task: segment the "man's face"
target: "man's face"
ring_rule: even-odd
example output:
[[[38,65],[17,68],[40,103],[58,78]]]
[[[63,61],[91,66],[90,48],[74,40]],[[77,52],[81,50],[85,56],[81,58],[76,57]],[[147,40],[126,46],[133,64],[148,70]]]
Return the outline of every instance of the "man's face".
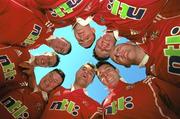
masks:
[[[57,53],[62,54],[66,54],[69,50],[71,46],[70,43],[63,38],[59,38],[61,39],[55,39],[51,41],[51,46]]]
[[[57,58],[56,55],[50,55],[52,56],[46,55],[41,55],[39,56],[35,56],[35,64],[38,66],[44,67],[51,66],[55,66],[53,65],[57,62]]]
[[[98,78],[99,78],[101,82],[109,88],[114,88],[116,87],[118,83],[120,78],[118,70],[115,69],[111,66],[107,64],[104,64],[100,66],[97,71]]]
[[[136,50],[136,46],[135,46],[131,44],[120,44],[116,46],[111,50],[110,56],[112,60],[119,64],[123,65],[127,67],[129,67],[133,64],[137,57],[135,56],[137,55]]]
[[[60,74],[55,71],[53,71],[49,73],[42,78],[39,85],[42,90],[46,92],[48,92],[52,90],[60,84],[63,80],[61,76],[59,75]]]
[[[90,47],[93,43],[95,39],[95,33],[93,32],[95,32],[94,28],[91,28],[90,25],[82,26],[78,24],[78,25],[75,26],[74,31],[75,36],[78,42],[82,47],[86,48]]]
[[[106,34],[104,36],[97,40],[95,48],[95,53],[98,57],[103,58],[109,57],[110,50],[111,50],[114,45],[115,45],[116,41],[113,36]]]
[[[92,81],[94,77],[95,73],[94,69],[92,69],[89,65],[85,65],[83,66],[77,71],[76,76],[76,82],[81,86],[84,88],[86,88]]]

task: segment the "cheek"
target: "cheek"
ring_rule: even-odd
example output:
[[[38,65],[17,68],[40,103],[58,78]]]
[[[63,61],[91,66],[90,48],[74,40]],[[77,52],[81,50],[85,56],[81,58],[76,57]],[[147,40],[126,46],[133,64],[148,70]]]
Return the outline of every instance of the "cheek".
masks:
[[[51,89],[52,89],[57,86],[57,84],[53,82],[51,82],[48,87]]]

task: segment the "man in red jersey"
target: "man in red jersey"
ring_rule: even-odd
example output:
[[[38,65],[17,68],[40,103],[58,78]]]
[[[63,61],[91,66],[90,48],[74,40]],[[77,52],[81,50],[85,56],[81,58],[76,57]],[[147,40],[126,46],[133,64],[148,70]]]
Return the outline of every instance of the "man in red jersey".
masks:
[[[4,80],[4,81],[11,80],[19,80],[26,81],[27,79],[27,77],[23,74],[22,70],[24,70],[18,65],[25,61],[27,61],[32,64],[35,68],[35,66],[48,67],[48,66],[52,67],[58,65],[59,61],[59,58],[57,54],[53,53],[47,53],[42,55],[36,56],[32,56],[26,49],[18,47],[10,47],[8,48],[0,49],[0,82]]]
[[[109,92],[109,94],[103,102],[103,106],[105,111],[105,118],[110,119],[117,119],[121,118],[126,119],[126,118],[141,119],[141,118],[145,119],[156,119],[154,118],[163,119],[176,119],[178,115],[179,108],[175,107],[179,104],[179,100],[180,96],[177,96],[177,92],[179,92],[179,88],[177,88],[163,81],[150,76],[145,80],[134,84],[128,84],[124,82],[119,74],[119,71],[111,64],[107,62],[99,62],[97,65],[97,75],[101,82],[108,88]]]
[[[23,85],[17,81],[12,81],[17,83],[18,84],[14,86],[14,90],[12,87],[10,91],[8,88],[2,89],[3,92],[7,92],[6,93],[2,93],[1,91],[0,108],[0,114],[1,118],[16,119],[26,118],[27,119],[39,119],[44,109],[46,103],[48,99],[48,93],[54,89],[56,87],[62,84],[65,76],[63,72],[60,70],[55,69],[42,78],[38,87],[35,83],[33,69],[26,69],[30,66],[27,66],[23,64],[22,67],[25,68],[25,72],[28,74],[30,83],[27,83],[27,85]],[[11,87],[11,85],[8,85],[6,82],[6,86]],[[8,90],[9,91],[4,91],[4,90]],[[16,86],[19,85],[21,86]],[[32,81],[32,85],[31,83]]]
[[[31,48],[35,48],[41,44],[45,44],[51,47],[57,52],[63,54],[64,54],[68,53],[71,46],[69,42],[62,38],[51,37],[52,33],[53,33],[54,29],[45,15],[44,15],[38,10],[35,11],[34,9],[32,10],[19,3],[14,0],[2,0],[0,4],[1,4],[0,19],[0,27],[1,25],[0,32],[1,33],[0,40],[0,45],[5,46],[9,45],[16,46],[26,47]],[[56,44],[64,44],[57,47]]]
[[[147,34],[149,32],[149,28],[153,22],[157,22],[163,19],[165,19],[179,15],[180,15],[180,10],[179,6],[180,2],[179,0],[147,0],[149,1],[138,0],[134,1],[130,0],[103,0],[101,3],[101,9],[98,10],[94,16],[94,21],[100,25],[105,25],[107,28],[105,35],[102,36],[96,43],[96,45],[94,51],[94,55],[95,55],[97,59],[105,59],[109,58],[109,53],[111,49],[116,42],[116,40],[121,39],[121,37],[125,37],[134,42],[137,42],[141,43],[145,42],[148,37]]]
[[[21,0],[15,0],[18,1],[20,3],[22,3],[30,9],[37,9],[43,12],[49,20],[54,26],[56,28],[61,28],[70,25],[72,25],[74,29],[75,36],[78,42],[82,47],[87,48],[91,47],[95,39],[95,33],[94,35],[95,30],[89,26],[90,21],[92,21],[92,17],[98,9],[99,7],[99,0],[55,0],[51,1],[47,0],[29,0],[25,1]]]
[[[135,65],[139,65],[141,67],[146,67],[146,71],[147,75],[152,75],[157,77],[162,80],[166,81],[178,87],[180,87],[180,83],[179,79],[180,73],[180,65],[179,67],[180,59],[179,41],[180,37],[180,25],[179,20],[180,22],[180,16],[179,18],[175,18],[166,20],[159,22],[159,24],[155,25],[154,26],[152,34],[150,38],[146,43],[137,45],[135,44],[120,44],[114,47],[111,52],[110,55],[111,59],[117,63],[120,64],[127,66]]]
[[[57,88],[51,95],[49,99],[48,105],[47,105],[43,114],[42,119],[53,119],[57,117],[60,117],[66,119],[90,119],[95,118],[95,116],[97,112],[96,112],[100,106],[99,104],[88,96],[86,90],[87,86],[92,82],[95,75],[95,71],[93,66],[90,64],[88,63],[84,65],[77,71],[75,81],[71,89],[65,89],[62,87]],[[103,115],[98,115],[101,117],[96,117],[97,118],[101,118],[102,116]]]

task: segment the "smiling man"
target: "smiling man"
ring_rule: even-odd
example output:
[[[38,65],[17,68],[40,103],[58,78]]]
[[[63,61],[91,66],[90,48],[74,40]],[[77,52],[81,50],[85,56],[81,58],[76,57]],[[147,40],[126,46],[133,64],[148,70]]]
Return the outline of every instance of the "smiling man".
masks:
[[[51,53],[47,53],[37,56],[31,56],[28,50],[20,47],[6,47],[8,48],[4,48],[0,49],[0,83],[1,81],[16,80],[27,80],[27,77],[23,74],[22,69],[19,65],[20,64],[25,61],[29,62],[30,63],[35,67],[35,66],[48,67],[53,67],[58,65],[60,60],[58,55],[57,54],[53,52]]]
[[[96,43],[94,50],[94,57],[99,60],[105,60],[109,58],[110,50],[111,52],[112,47],[114,47],[116,43],[116,39],[114,37],[112,33],[106,33],[106,34],[99,38]]]
[[[179,115],[178,111],[180,107],[179,104],[180,100],[179,102],[180,96],[175,95],[179,92],[179,88],[174,87],[174,86],[167,83],[154,77],[150,76],[147,77],[146,80],[132,84],[125,83],[125,82],[121,76],[119,75],[119,71],[111,64],[107,62],[100,62],[96,65],[97,69],[97,75],[100,80],[108,89],[109,93],[108,95],[103,102],[102,105],[105,110],[105,118],[108,119],[117,119],[121,118],[126,119],[126,118],[131,119],[131,118],[136,119],[156,119],[154,118],[163,119],[177,119]],[[143,109],[143,114],[142,112]]]
[[[161,20],[179,16],[180,14],[180,9],[178,5],[180,2],[179,0],[147,0],[149,1],[143,0],[138,0],[134,1],[126,0],[102,0],[101,5],[101,9],[98,10],[94,16],[93,19],[97,24],[102,25],[107,27],[107,29],[105,33],[96,43],[94,54],[95,58],[99,59],[100,60],[104,60],[108,59],[110,51],[110,50],[115,44],[115,39],[121,39],[121,37],[124,37],[134,42],[143,43],[147,40],[148,40],[148,36],[149,32],[151,32],[150,28],[153,23],[161,21]]]
[[[76,72],[75,81],[71,89],[65,89],[62,87],[57,88],[56,90],[51,93],[51,96],[42,117],[42,119],[53,119],[57,117],[60,117],[66,119],[101,119],[102,115],[101,114],[99,118],[95,118],[95,116],[97,113],[98,107],[100,107],[100,104],[99,104],[88,96],[86,90],[87,86],[92,83],[95,73],[94,66],[88,63],[80,67],[80,69]]]
[[[28,81],[20,82],[16,80],[5,82],[6,87],[1,89],[0,108],[0,114],[1,118],[16,119],[24,118],[29,119],[40,119],[41,116],[45,106],[48,100],[48,94],[55,88],[63,83],[65,77],[64,73],[60,70],[56,69],[50,72],[42,78],[39,85],[37,85],[35,80],[34,71],[33,73],[34,67],[26,62],[20,65],[24,69],[24,71],[28,76],[29,80]],[[12,84],[17,84],[15,85],[10,85]],[[1,83],[1,86],[3,87]],[[12,88],[7,88],[10,87]]]
[[[46,0],[27,0],[29,1],[15,0],[17,1],[30,9],[35,9],[39,10],[39,8],[40,8],[49,20],[49,21],[53,26],[53,28],[60,28],[72,25],[72,26],[74,30],[75,36],[78,42],[82,47],[87,48],[91,47],[95,39],[95,34],[93,28],[90,27],[89,24],[92,20],[93,16],[98,9],[100,4],[99,5],[100,0],[56,0],[52,1]]]
[[[141,67],[146,67],[146,71],[147,75],[152,75],[157,77],[162,80],[166,81],[176,86],[176,87],[180,87],[180,82],[179,78],[180,74],[180,65],[179,67],[180,59],[180,51],[179,47],[180,31],[180,17],[175,17],[175,18],[164,20],[160,22],[157,24],[152,28],[154,32],[158,33],[155,38],[150,38],[146,43],[137,45],[135,44],[126,44],[128,43],[123,44],[119,44],[113,48],[110,54],[111,59],[117,63],[120,64],[127,66],[135,65],[139,65]]]
[[[29,63],[30,63],[34,66],[49,67],[54,67],[58,65],[60,61],[60,59],[58,55],[54,52],[50,52],[52,53],[44,53],[43,55],[31,56],[30,60],[29,58]]]
[[[77,40],[80,45],[85,48],[90,48],[95,40],[96,36],[95,38],[95,29],[91,27],[90,26],[89,24],[85,26],[79,25],[81,24],[76,24],[74,27],[74,33]]]

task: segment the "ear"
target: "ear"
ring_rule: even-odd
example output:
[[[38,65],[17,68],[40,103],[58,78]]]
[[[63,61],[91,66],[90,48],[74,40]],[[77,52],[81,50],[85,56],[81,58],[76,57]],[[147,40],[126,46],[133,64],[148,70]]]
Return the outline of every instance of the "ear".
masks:
[[[115,72],[119,74],[119,77],[121,77],[121,75],[118,69],[114,70],[117,71]]]
[[[114,70],[118,73],[119,73],[120,76],[120,73],[118,69]]]
[[[91,26],[91,31],[94,33],[97,31],[92,27]]]

